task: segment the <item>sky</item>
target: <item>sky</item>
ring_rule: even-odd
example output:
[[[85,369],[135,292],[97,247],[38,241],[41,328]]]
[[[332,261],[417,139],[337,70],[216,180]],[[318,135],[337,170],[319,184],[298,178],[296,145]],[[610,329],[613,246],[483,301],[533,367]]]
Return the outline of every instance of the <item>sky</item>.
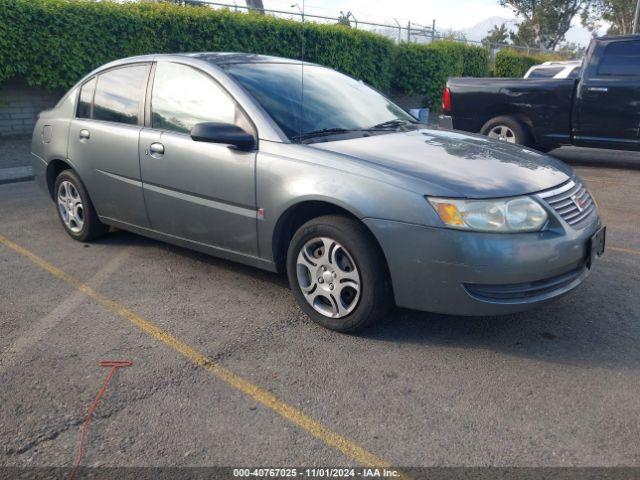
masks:
[[[432,20],[436,19],[437,28],[445,29],[449,28],[458,29],[470,27],[489,17],[496,16],[513,19],[514,15],[510,8],[499,7],[497,0],[304,0],[305,10],[309,13],[323,13],[329,16],[336,16],[341,11],[350,11],[360,20],[366,20],[383,23],[393,23],[394,17],[402,24],[406,24],[408,20],[425,25],[431,25]],[[303,0],[263,0],[266,9],[296,10],[292,5],[298,3],[302,8]]]

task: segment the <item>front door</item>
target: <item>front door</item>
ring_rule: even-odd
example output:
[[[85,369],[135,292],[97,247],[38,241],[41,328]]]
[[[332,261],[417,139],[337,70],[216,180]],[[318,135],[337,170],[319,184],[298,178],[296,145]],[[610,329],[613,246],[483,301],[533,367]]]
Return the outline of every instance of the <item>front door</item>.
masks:
[[[244,152],[225,145],[193,141],[188,133],[195,124],[203,122],[235,123],[246,129],[252,129],[242,111],[231,97],[207,74],[190,66],[169,62],[159,62],[156,66],[152,89],[150,114],[151,126],[143,130],[140,142],[142,179],[147,212],[153,229],[169,235],[244,254],[257,255],[255,176],[256,152]]]
[[[99,216],[137,226],[148,227],[141,182],[138,144],[143,115],[143,101],[150,65],[138,64],[107,71],[87,81],[81,89],[76,115],[70,126],[68,156],[70,160],[78,170]]]
[[[574,144],[581,146],[636,150],[640,149],[639,133],[640,123],[640,40],[609,42],[596,46],[595,57],[601,60],[596,64],[584,65],[585,72],[583,80],[579,83],[575,101],[574,132]]]

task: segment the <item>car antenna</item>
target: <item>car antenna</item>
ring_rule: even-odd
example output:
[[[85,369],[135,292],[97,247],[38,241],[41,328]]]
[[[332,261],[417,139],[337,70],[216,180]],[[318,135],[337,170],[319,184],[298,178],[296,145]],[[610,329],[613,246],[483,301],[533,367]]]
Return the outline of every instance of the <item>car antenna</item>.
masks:
[[[306,34],[304,26],[306,9],[305,8],[305,0],[302,0],[302,30],[301,53],[301,99],[300,110],[299,133],[299,137],[297,138],[302,138],[303,123],[304,117],[304,66],[305,44]]]

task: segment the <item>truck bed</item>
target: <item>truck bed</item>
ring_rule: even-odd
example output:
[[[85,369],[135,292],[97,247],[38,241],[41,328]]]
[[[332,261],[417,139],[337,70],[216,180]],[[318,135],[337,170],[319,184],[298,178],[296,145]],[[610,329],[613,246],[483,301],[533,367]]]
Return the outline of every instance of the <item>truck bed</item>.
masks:
[[[489,119],[501,115],[515,115],[530,128],[537,145],[548,145],[570,143],[571,137],[571,119],[572,101],[576,83],[576,79],[532,79],[510,78],[450,78],[447,83],[451,96],[451,115],[454,128],[477,133]]]

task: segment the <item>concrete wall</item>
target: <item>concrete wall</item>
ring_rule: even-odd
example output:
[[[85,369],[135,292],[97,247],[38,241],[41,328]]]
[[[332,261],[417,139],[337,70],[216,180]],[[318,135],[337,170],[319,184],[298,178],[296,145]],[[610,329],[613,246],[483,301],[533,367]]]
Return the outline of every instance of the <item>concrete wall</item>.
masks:
[[[41,88],[28,86],[25,82],[18,80],[13,80],[6,83],[0,84],[0,137],[27,135],[31,135],[35,122],[35,117],[38,112],[48,109],[54,106],[62,96],[63,92],[52,92]]]
[[[65,92],[52,92],[41,88],[27,86],[25,82],[18,80],[14,80],[0,85],[0,137],[31,135],[35,122],[35,117],[38,112],[49,109],[55,105]],[[419,108],[423,106],[424,97],[419,95],[406,95],[393,92],[388,95],[402,107],[408,110],[412,108]]]

